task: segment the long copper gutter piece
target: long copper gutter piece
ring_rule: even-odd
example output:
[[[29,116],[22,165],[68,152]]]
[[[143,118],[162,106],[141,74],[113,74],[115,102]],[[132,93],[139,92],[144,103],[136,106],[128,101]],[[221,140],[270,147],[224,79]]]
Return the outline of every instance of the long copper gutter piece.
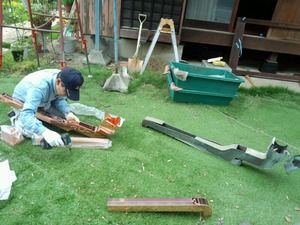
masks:
[[[96,138],[106,137],[106,136],[114,134],[117,128],[119,128],[115,125],[109,122],[108,118],[104,118],[98,126],[94,126],[86,123],[81,122],[79,123],[71,122],[57,116],[55,116],[51,115],[40,109],[36,112],[36,117],[41,120],[45,122],[53,125],[67,131],[71,131],[72,130],[82,134],[89,137]],[[0,95],[0,101],[17,109],[22,109],[23,105],[23,103],[22,102],[18,100],[13,98],[7,94],[4,93]]]
[[[197,212],[201,213],[204,218],[211,216],[212,212],[207,200],[204,198],[109,198],[107,204],[109,212],[140,212],[144,211],[151,212]]]

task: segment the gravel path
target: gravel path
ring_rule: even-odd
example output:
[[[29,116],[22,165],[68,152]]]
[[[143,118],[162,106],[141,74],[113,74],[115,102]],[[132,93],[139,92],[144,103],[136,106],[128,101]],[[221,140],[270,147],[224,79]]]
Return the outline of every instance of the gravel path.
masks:
[[[16,29],[12,28],[8,28],[4,27],[3,30],[3,42],[13,43],[14,42],[17,40],[18,34],[30,37],[31,36],[31,32],[30,30]],[[29,27],[29,23],[27,25],[26,23],[24,27]]]

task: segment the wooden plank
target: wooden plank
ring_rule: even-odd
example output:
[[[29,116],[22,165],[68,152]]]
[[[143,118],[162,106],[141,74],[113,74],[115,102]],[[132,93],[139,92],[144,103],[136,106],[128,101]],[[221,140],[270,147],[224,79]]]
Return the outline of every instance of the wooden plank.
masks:
[[[106,0],[104,1],[100,1],[101,6],[99,7],[103,10],[100,13],[101,16],[100,21],[100,34],[101,36],[112,37],[114,36],[114,32],[113,25],[114,27],[113,8],[113,0]],[[80,0],[80,14],[82,22],[83,28],[83,33],[86,34],[95,34],[95,0],[86,1],[82,0]],[[121,1],[117,1],[117,7],[118,19],[120,18],[119,14],[120,14]]]
[[[120,37],[131,39],[137,39],[138,33],[138,31],[130,29],[122,28],[120,30]],[[158,39],[158,42],[168,43],[172,43],[172,40],[169,34],[164,34],[162,32]],[[149,35],[151,36],[146,40],[151,41],[152,41],[155,33],[156,32],[152,32],[153,33]],[[179,40],[179,35],[176,35],[176,41],[178,44]]]
[[[238,9],[238,8],[240,1],[241,0],[235,0],[234,5],[232,12],[232,13],[229,26],[228,29],[229,32],[232,32],[234,27],[235,22]]]
[[[238,19],[235,32],[235,33],[232,44],[230,57],[229,62],[229,66],[234,70],[235,70],[238,64],[239,58],[241,56],[243,45],[243,36],[245,29],[246,22],[239,18]]]
[[[261,72],[248,71],[237,69],[232,71],[234,74],[239,75],[245,76],[246,75],[254,77],[270,79],[283,80],[287,81],[296,82],[300,83],[300,76],[294,75],[285,75],[269,73]]]
[[[87,5],[88,1],[80,0],[79,3],[80,12],[79,12],[80,14],[81,22],[83,30],[83,34],[88,33],[89,29],[90,29],[89,26],[89,13],[87,9]]]
[[[109,198],[107,204],[109,212],[140,212],[144,211],[151,212],[200,212],[203,217],[210,217],[212,213],[211,209],[208,204],[207,200],[204,198]]]
[[[180,39],[182,30],[182,27],[183,25],[185,12],[187,0],[183,0],[181,11],[181,16],[179,25],[178,34],[178,39],[176,34],[177,43],[180,43]]]
[[[247,49],[263,51],[281,53],[293,55],[300,55],[300,42],[295,42],[283,40],[268,39],[268,38],[251,35],[243,35],[243,48]],[[226,46],[231,47],[234,35],[234,34],[230,32],[224,32],[214,31],[203,29],[198,29],[183,27],[182,33],[181,42],[201,43],[222,46]]]
[[[265,26],[272,27],[283,28],[287,29],[291,29],[300,30],[300,24],[291,23],[285,22],[279,22],[273,21],[261,20],[249,18],[248,17],[246,21],[248,25],[249,24],[252,24]]]
[[[109,37],[113,37],[113,27],[114,23],[113,12],[113,0],[107,0],[102,2],[102,9],[101,26],[101,35],[104,36]]]
[[[215,45],[224,46],[231,46],[234,34],[234,33],[222,31],[216,31],[207,29],[195,28],[187,27],[183,27],[182,29],[181,38],[181,42],[200,43]]]

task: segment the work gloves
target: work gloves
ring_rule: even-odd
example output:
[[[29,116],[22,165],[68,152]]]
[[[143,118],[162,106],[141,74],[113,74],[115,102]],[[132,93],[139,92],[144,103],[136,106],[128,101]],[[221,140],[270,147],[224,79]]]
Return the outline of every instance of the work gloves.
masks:
[[[64,143],[62,139],[61,138],[60,134],[58,134],[58,133],[48,129],[46,129],[42,134],[42,135],[48,144],[53,147],[58,146],[64,146]]]
[[[71,121],[75,121],[76,123],[80,123],[80,121],[77,116],[76,116],[71,112],[70,112],[65,115],[66,119],[66,120]]]
[[[51,146],[53,147],[60,146],[64,146],[64,143],[62,139],[61,138],[60,134],[58,134],[58,133],[48,129],[46,129],[42,134],[42,135],[47,143]],[[70,112],[65,115],[67,121],[73,121],[77,123],[80,123],[80,121],[77,116],[76,116],[71,112]]]

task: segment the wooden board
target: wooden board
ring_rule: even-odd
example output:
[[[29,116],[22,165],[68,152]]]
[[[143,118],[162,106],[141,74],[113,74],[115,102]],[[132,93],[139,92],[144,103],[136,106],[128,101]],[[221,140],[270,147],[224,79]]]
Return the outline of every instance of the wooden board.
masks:
[[[103,1],[100,1],[100,6],[101,10],[100,15],[101,15],[100,22],[100,36],[110,37],[114,37],[113,31],[114,33],[113,25],[114,27],[113,8],[113,0],[107,0]],[[86,1],[82,0],[80,0],[80,14],[82,22],[83,28],[83,33],[86,34],[95,34],[95,19],[96,21],[95,14],[95,0]],[[121,13],[120,12],[120,9],[121,1],[117,1],[117,14]],[[119,19],[119,14],[118,17]],[[118,23],[119,25],[119,20]]]

